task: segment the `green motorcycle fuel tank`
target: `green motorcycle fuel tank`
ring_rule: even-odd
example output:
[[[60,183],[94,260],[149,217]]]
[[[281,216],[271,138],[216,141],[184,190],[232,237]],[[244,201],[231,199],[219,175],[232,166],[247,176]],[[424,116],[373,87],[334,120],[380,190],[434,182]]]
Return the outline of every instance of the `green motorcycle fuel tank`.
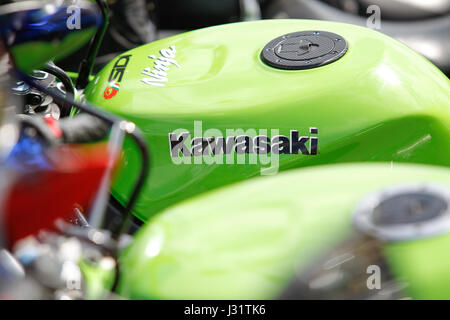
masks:
[[[90,83],[84,93],[88,101],[134,122],[144,132],[151,150],[151,172],[134,211],[135,216],[144,221],[171,205],[213,189],[260,175],[271,175],[288,169],[326,164],[365,161],[410,162],[446,166],[450,165],[450,87],[448,78],[424,58],[397,41],[378,32],[347,24],[308,20],[268,20],[232,24],[202,29],[159,40],[124,53],[112,60]],[[126,141],[120,169],[112,191],[114,197],[121,203],[126,202],[140,164],[136,147]]]
[[[119,292],[124,297],[135,299],[274,299],[279,297],[292,298],[393,298],[435,299],[450,299],[450,257],[447,253],[450,246],[450,170],[444,167],[410,164],[372,163],[368,164],[351,163],[290,170],[271,177],[260,177],[219,189],[179,204],[159,214],[139,230],[133,242],[122,255],[120,262],[121,272]],[[297,274],[301,290],[294,290],[298,295],[285,295]],[[377,271],[380,277],[379,282],[372,280]],[[367,237],[364,241],[357,239]]]

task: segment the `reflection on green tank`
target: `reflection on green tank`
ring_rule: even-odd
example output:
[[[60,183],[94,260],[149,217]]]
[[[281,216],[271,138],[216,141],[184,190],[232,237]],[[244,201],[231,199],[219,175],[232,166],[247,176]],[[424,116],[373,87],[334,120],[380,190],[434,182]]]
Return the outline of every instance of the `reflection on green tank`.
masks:
[[[138,232],[134,241],[120,259],[121,278],[118,292],[125,297],[135,299],[274,299],[281,293],[297,271],[301,271],[312,262],[352,234],[352,215],[357,204],[365,195],[389,186],[420,182],[434,184],[450,188],[450,170],[442,167],[391,163],[366,164],[354,163],[299,169],[283,173],[273,177],[261,177],[217,190],[175,206],[156,216]],[[414,298],[425,299],[450,299],[450,258],[446,253],[450,246],[450,234],[410,241],[403,241],[384,245],[384,253],[396,277],[406,280],[409,284],[407,294]]]

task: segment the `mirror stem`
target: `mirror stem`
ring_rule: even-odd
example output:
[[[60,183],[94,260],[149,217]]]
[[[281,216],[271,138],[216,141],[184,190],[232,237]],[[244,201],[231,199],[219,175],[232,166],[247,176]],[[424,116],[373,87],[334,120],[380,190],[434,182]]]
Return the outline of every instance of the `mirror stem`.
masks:
[[[103,19],[103,24],[101,28],[99,28],[89,45],[88,52],[86,58],[82,60],[79,70],[79,75],[76,82],[76,88],[81,89],[86,87],[89,81],[89,77],[91,74],[94,66],[95,58],[96,58],[101,44],[109,24],[109,9],[106,0],[95,0],[100,9],[102,13]]]

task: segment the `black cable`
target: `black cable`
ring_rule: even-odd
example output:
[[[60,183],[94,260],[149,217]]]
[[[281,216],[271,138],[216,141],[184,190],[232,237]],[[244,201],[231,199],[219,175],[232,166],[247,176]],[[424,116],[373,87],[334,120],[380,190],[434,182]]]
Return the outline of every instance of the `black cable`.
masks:
[[[134,188],[142,189],[143,186],[147,178],[150,169],[149,164],[149,152],[145,141],[142,136],[131,135],[140,150],[141,154],[146,153],[146,160],[141,162],[141,172],[145,172],[145,174],[141,174],[138,178]],[[130,226],[133,220],[133,216],[131,212],[139,194],[134,191],[130,196],[130,197],[126,206],[125,207],[125,217],[121,227],[113,232],[113,238],[117,238],[120,234],[128,232]],[[142,133],[139,130],[139,135]]]
[[[97,55],[101,44],[109,24],[109,9],[106,0],[95,0],[100,9],[102,13],[103,19],[103,23],[102,27],[98,29],[94,37],[89,45],[87,56],[82,61],[80,65],[79,71],[79,75],[76,82],[76,88],[80,89],[86,87],[89,81],[89,77],[92,72]]]
[[[59,120],[58,123],[62,131],[63,135],[63,141],[66,143],[86,143],[99,141],[103,139],[108,135],[109,129],[109,125],[104,121],[86,113],[77,114],[77,115],[73,117],[67,117]]]
[[[49,61],[42,70],[51,74],[58,78],[62,83],[65,89],[66,93],[71,93],[74,97],[75,95],[75,88],[71,79],[64,70],[60,68],[53,63]],[[61,117],[66,117],[70,115],[70,113],[72,105],[68,104],[70,105],[64,104],[62,109],[61,112]]]

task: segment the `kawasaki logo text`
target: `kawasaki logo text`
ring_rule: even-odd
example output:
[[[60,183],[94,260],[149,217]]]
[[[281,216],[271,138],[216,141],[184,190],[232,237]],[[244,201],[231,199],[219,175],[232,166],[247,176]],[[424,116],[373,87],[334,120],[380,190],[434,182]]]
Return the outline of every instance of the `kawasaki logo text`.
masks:
[[[208,129],[203,133],[201,121],[194,121],[194,136],[188,130],[182,129],[178,129],[168,134],[169,141],[170,155],[174,164],[251,164],[270,165],[270,167],[261,169],[262,174],[272,174],[278,172],[279,162],[279,156],[283,154],[287,154],[304,155],[309,156],[318,154],[318,146],[319,138],[311,135],[318,135],[318,129],[314,127],[309,128],[309,135],[301,135],[298,130],[291,130],[288,136],[284,135],[280,135],[278,129],[270,129],[270,136],[267,129],[261,129],[257,131],[256,129],[226,129],[225,136],[219,129]]]

